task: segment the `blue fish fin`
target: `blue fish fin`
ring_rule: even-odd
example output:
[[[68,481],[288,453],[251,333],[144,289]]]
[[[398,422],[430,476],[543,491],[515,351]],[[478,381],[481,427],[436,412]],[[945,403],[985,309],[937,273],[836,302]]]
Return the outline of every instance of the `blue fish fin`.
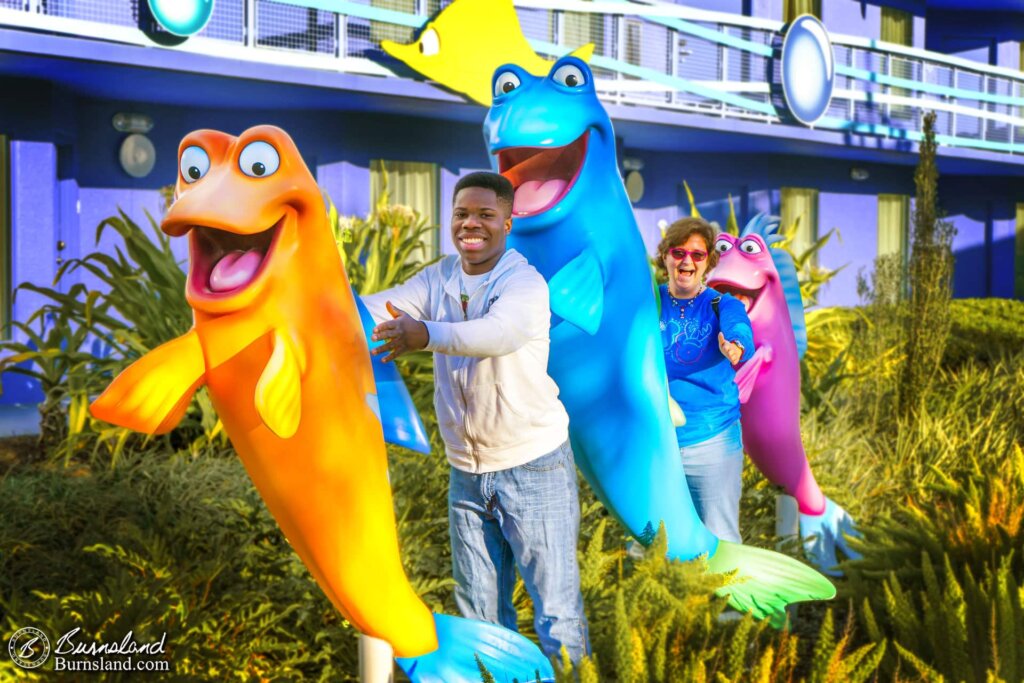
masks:
[[[534,643],[523,636],[497,625],[448,615],[433,614],[439,647],[434,651],[417,657],[395,659],[413,683],[478,683],[482,680],[477,658],[498,681],[518,680],[527,683],[539,680],[546,682],[555,680],[551,663]]]
[[[807,348],[807,339],[804,309],[797,272],[792,255],[783,248],[771,248],[770,253],[779,276],[784,293],[798,352],[798,358],[803,359]],[[746,225],[741,232],[741,237],[752,234],[757,234],[770,246],[785,239],[779,232],[780,226],[778,217],[768,215],[764,213],[758,213]]]
[[[377,391],[378,416],[383,426],[385,441],[392,444],[402,446],[424,454],[430,454],[430,445],[425,428],[402,377],[393,363],[384,364],[378,356],[371,356],[371,364]],[[374,342],[370,338],[374,325],[372,318],[357,294],[353,291],[363,329],[370,349],[384,342]]]
[[[826,509],[819,515],[800,514],[800,533],[809,561],[823,573],[837,577],[842,576],[842,571],[837,568],[838,560],[835,552],[838,547],[850,559],[860,559],[861,555],[849,545],[848,537],[860,538],[860,534],[856,529],[854,520],[846,511],[830,499],[826,498]]]
[[[550,278],[549,287],[552,312],[593,336],[599,328],[603,313],[604,283],[600,263],[595,254],[589,248],[564,266]]]
[[[773,357],[773,351],[771,346],[766,344],[757,347],[754,354],[736,373],[734,379],[739,391],[739,400],[741,404],[745,404],[751,396],[762,367],[770,363]]]

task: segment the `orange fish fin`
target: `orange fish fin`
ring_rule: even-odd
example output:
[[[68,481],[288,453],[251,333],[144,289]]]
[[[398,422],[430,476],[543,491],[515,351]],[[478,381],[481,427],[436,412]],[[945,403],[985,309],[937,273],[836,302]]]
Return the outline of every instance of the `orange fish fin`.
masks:
[[[255,396],[255,407],[265,425],[280,438],[287,439],[294,435],[297,430],[301,416],[301,370],[304,354],[283,330],[275,329],[273,333],[273,350],[269,359],[257,384]]]
[[[147,434],[162,434],[171,431],[183,417],[196,390],[205,380],[205,362],[197,334],[193,330],[152,350],[120,373],[100,396],[89,406],[92,416],[101,420]]]

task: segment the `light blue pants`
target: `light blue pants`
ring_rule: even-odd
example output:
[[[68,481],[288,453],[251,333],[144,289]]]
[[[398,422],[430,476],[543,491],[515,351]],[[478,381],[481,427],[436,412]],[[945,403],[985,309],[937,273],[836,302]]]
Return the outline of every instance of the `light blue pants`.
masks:
[[[471,474],[452,468],[450,473],[449,516],[456,603],[463,616],[498,624],[517,631],[516,611],[512,601],[516,566],[534,603],[534,624],[543,650],[549,657],[558,653],[563,644],[574,662],[589,653],[588,628],[583,608],[576,548],[580,521],[576,467],[569,442],[553,451],[521,466],[491,473]]]
[[[739,520],[739,505],[742,488],[743,448],[740,423],[738,420],[718,434],[705,441],[681,448],[680,452],[690,493],[699,516],[709,530],[721,539],[740,543]]]

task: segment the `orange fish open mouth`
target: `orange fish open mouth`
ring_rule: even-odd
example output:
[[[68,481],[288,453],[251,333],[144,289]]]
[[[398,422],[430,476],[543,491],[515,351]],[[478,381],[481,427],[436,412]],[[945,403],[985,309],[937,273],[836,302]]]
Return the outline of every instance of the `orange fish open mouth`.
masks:
[[[499,172],[511,182],[515,190],[513,217],[525,217],[542,213],[558,203],[572,188],[581,170],[586,154],[589,135],[589,130],[567,146],[549,148],[531,147],[513,147],[497,151]]]
[[[263,271],[277,239],[284,216],[271,227],[260,232],[247,234],[198,225],[192,226],[190,286],[193,293],[209,299],[227,298],[245,289],[257,279]]]
[[[764,288],[756,289],[746,289],[725,281],[713,281],[708,284],[719,292],[725,294],[729,294],[741,302],[744,306],[749,317],[752,311],[759,300]]]

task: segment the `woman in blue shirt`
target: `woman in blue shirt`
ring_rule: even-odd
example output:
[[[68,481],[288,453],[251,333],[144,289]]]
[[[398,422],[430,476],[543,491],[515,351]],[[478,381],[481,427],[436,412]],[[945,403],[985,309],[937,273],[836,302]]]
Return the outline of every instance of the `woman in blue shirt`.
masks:
[[[667,271],[668,283],[659,287],[662,336],[670,394],[683,410],[687,423],[677,429],[677,437],[691,495],[699,515],[707,527],[720,538],[739,543],[739,506],[743,458],[738,390],[734,382],[734,365],[751,357],[754,349],[751,325],[743,303],[727,294],[720,294],[705,286],[706,275],[717,264],[718,254],[714,249],[716,230],[702,218],[688,217],[675,222],[666,231],[658,249],[660,263]]]

